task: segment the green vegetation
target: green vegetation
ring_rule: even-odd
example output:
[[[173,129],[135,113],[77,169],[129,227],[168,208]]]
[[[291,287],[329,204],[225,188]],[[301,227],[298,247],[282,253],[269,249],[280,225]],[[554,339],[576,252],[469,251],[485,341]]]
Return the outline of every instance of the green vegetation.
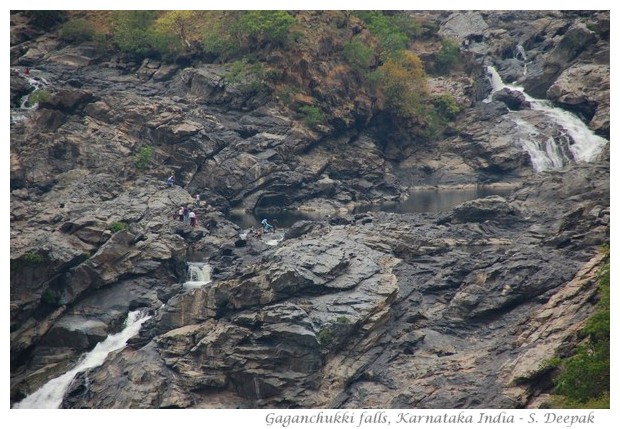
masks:
[[[443,119],[448,120],[452,120],[462,111],[462,107],[458,104],[452,95],[448,94],[443,94],[432,99],[432,103],[435,107],[436,111],[441,117]]]
[[[224,75],[225,79],[232,84],[238,89],[244,93],[257,92],[264,88],[264,71],[262,63],[250,63],[247,59],[243,58],[243,59],[231,63],[229,72]]]
[[[363,73],[368,69],[371,60],[374,54],[374,50],[361,41],[358,37],[355,37],[344,45],[343,54],[344,59],[350,64],[353,70],[359,73]]]
[[[339,316],[336,320],[337,323],[342,324],[349,324],[351,323],[349,319],[345,316]]]
[[[214,55],[224,61],[232,57],[236,54],[241,51],[241,44],[230,30],[231,20],[224,12],[214,12],[209,21],[209,25],[203,30],[202,39],[202,49],[207,54]]]
[[[137,168],[143,170],[147,169],[151,162],[154,150],[152,146],[146,145],[141,147],[138,152],[134,159],[134,163]]]
[[[440,50],[437,54],[435,60],[435,68],[438,73],[442,74],[446,74],[450,72],[455,65],[459,63],[461,59],[460,54],[459,46],[457,42],[451,39],[443,39],[442,42],[442,46]]]
[[[292,102],[295,95],[303,93],[303,89],[297,86],[291,85],[285,85],[278,91],[278,95],[283,103],[286,105],[288,105]]]
[[[44,292],[41,297],[41,300],[45,303],[52,306],[57,306],[60,302],[61,298],[61,294],[57,291],[48,288]]]
[[[395,13],[379,11],[358,11],[353,14],[365,22],[371,34],[377,38],[379,42],[379,55],[384,60],[406,49],[411,39],[417,36],[421,33],[421,27],[413,18],[403,13]]]
[[[256,10],[243,12],[233,27],[233,32],[246,41],[249,46],[260,46],[261,44],[269,42],[277,44],[282,44],[287,41],[290,29],[295,20],[287,11],[267,10]]]
[[[157,33],[171,37],[175,37],[187,47],[191,47],[191,36],[195,28],[196,22],[200,17],[200,13],[196,11],[183,11],[173,10],[175,11],[170,11],[158,18],[154,23],[154,28]]]
[[[140,56],[158,56],[164,59],[169,59],[185,50],[192,49],[192,42],[201,40],[203,52],[226,60],[252,52],[265,44],[282,45],[288,40],[290,29],[295,21],[294,17],[285,11],[255,10],[257,11],[117,11],[112,27],[112,40],[123,51]]]
[[[590,317],[581,333],[585,337],[576,349],[575,354],[569,357],[561,359],[556,358],[553,362],[559,369],[559,373],[553,380],[555,388],[554,393],[558,395],[553,400],[553,406],[559,408],[609,408],[610,386],[610,276],[609,247],[604,249],[607,260],[599,275],[599,287],[600,299],[597,305],[597,311]]]
[[[176,33],[168,33],[169,27],[159,21],[159,25],[157,25],[158,12],[154,11],[117,11],[113,23],[112,40],[122,51],[142,57],[152,55],[159,56],[165,59],[181,52],[182,41]]]
[[[214,55],[223,61],[249,54],[266,44],[281,46],[289,40],[291,28],[295,21],[294,17],[285,11],[256,10],[254,11],[233,11],[211,12],[205,13],[202,23],[202,48],[205,53]]]
[[[334,332],[329,328],[325,328],[320,331],[317,337],[318,341],[321,346],[326,346],[330,345],[333,341],[335,336]]]
[[[95,31],[92,23],[85,19],[81,18],[77,18],[65,22],[60,26],[59,33],[59,38],[64,41],[72,43],[93,40],[95,36]]]
[[[426,74],[420,58],[410,51],[406,51],[397,57],[395,56],[386,61],[377,71],[377,75],[376,79],[378,87],[384,97],[386,107],[392,111],[397,115],[403,117],[414,117],[423,115],[426,91]]]
[[[112,38],[118,47],[123,51],[140,55],[146,55],[151,48],[149,28],[156,18],[156,11],[118,11],[115,15],[113,26]]]
[[[34,264],[40,264],[44,262],[45,258],[41,255],[35,252],[28,252],[23,255],[22,259],[25,263]]]
[[[66,19],[66,12],[57,10],[31,10],[24,13],[30,20],[31,24],[43,29],[50,29],[58,24],[62,22]]]
[[[112,222],[112,223],[110,226],[111,231],[114,233],[125,230],[129,227],[128,226],[126,223],[118,221],[114,221],[116,222]]]
[[[325,120],[325,116],[319,107],[313,106],[304,105],[297,109],[303,115],[303,119],[305,124],[310,127],[314,127]]]
[[[49,101],[51,94],[48,90],[42,89],[36,89],[29,97],[27,103],[26,102],[27,107],[31,107],[39,103]]]
[[[10,265],[10,269],[11,273],[15,273],[20,272],[27,267],[31,267],[43,264],[47,260],[45,256],[38,253],[34,251],[29,251],[20,257],[16,259],[12,259]]]
[[[123,10],[105,14],[69,13],[55,18],[73,17],[62,26],[59,32],[61,39],[70,41],[94,40],[101,50],[114,46],[138,60],[145,57],[153,57],[170,62],[186,51],[193,56],[202,55],[204,61],[226,63],[229,71],[224,77],[231,85],[249,97],[274,90],[283,104],[295,110],[310,128],[331,119],[328,115],[337,110],[337,96],[330,96],[330,88],[342,95],[341,82],[346,89],[345,95],[361,88],[373,102],[373,108],[385,109],[396,123],[404,124],[419,136],[426,138],[437,136],[460,111],[460,107],[450,96],[430,97],[427,90],[427,76],[422,61],[410,48],[415,38],[437,38],[429,29],[433,21],[419,22],[406,13],[397,11],[329,11],[316,14],[273,10],[173,11]],[[460,62],[459,46],[453,40],[444,39],[435,59],[433,72],[447,73]],[[325,67],[325,79],[317,79],[317,67],[310,61],[319,51],[337,55],[341,47],[340,58],[329,59],[329,67]],[[139,169],[148,169],[151,153],[148,147],[136,155],[134,162]],[[305,108],[292,101],[296,94],[304,94],[299,100]],[[355,19],[363,21],[364,25],[346,25]],[[289,52],[303,60],[299,61],[291,59]],[[317,84],[322,85],[320,91],[313,88]],[[351,118],[346,118],[345,123],[351,123]],[[110,33],[96,32],[94,28]]]

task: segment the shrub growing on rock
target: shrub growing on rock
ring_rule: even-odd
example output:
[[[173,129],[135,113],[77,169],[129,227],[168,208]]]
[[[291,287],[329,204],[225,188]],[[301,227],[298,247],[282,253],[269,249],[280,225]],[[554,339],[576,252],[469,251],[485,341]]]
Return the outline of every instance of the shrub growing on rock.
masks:
[[[30,95],[26,104],[29,107],[33,106],[36,104],[50,100],[51,94],[48,90],[42,89],[37,89]]]
[[[597,311],[588,320],[582,332],[585,337],[583,342],[577,347],[575,354],[565,359],[560,360],[558,364],[560,370],[558,375],[554,378],[555,393],[562,396],[555,399],[553,406],[565,408],[609,408],[610,378],[610,264],[608,258],[599,275],[599,288],[600,298]],[[609,247],[605,251],[609,257]]]
[[[23,261],[30,264],[39,264],[43,262],[44,261],[44,257],[39,254],[35,252],[28,252],[23,255]]]
[[[330,345],[333,341],[335,336],[334,331],[329,328],[325,328],[321,330],[317,336],[318,341],[321,346],[326,346]]]
[[[245,38],[249,45],[260,45],[266,42],[281,44],[288,39],[289,31],[295,20],[287,11],[265,10],[256,10],[242,13],[235,25],[233,31],[237,33],[240,37]]]
[[[59,33],[59,39],[69,42],[80,42],[92,40],[94,39],[95,33],[92,23],[85,19],[81,18],[75,18],[64,23],[60,26]]]
[[[378,39],[380,46],[379,53],[382,59],[386,59],[399,52],[407,48],[410,38],[419,33],[421,27],[410,16],[400,13],[391,14],[380,11],[358,11],[354,14],[366,23],[369,31]]]
[[[238,89],[244,93],[257,92],[264,87],[264,71],[261,63],[251,63],[245,58],[238,61],[232,62],[229,71],[225,76],[226,80],[232,84]]]
[[[420,115],[424,107],[424,97],[426,93],[426,74],[422,63],[419,57],[412,52],[406,51],[399,56],[391,58],[384,63],[377,71],[376,79],[379,90],[383,95],[386,107],[401,117],[414,117]]]
[[[137,168],[144,170],[148,168],[150,164],[152,157],[153,153],[153,149],[150,145],[146,145],[141,147],[134,159],[134,163]]]
[[[306,106],[301,106],[298,110],[304,117],[304,122],[308,127],[313,127],[324,121],[324,115],[320,108],[314,106],[310,106],[304,105]]]
[[[354,38],[344,45],[343,54],[344,59],[350,64],[353,70],[359,73],[366,71],[374,54],[374,50],[357,38]]]
[[[176,34],[169,33],[163,30],[164,26],[155,26],[159,13],[155,11],[118,11],[115,16],[113,27],[113,33],[112,40],[122,51],[142,57],[152,55],[161,57],[165,59],[169,59],[180,52],[182,41]]]
[[[443,39],[442,42],[442,46],[436,56],[435,61],[435,69],[438,73],[442,74],[446,74],[450,72],[454,66],[460,62],[460,51],[459,46],[457,42],[451,39]]]
[[[66,18],[66,12],[58,10],[32,10],[30,11],[26,11],[25,14],[30,20],[31,24],[43,29],[49,29],[64,21]]]
[[[128,226],[126,223],[118,221],[115,221],[114,223],[113,221],[110,227],[111,231],[114,233],[124,230],[125,230],[129,227]]]
[[[44,292],[41,297],[42,302],[44,302],[44,303],[52,306],[56,306],[60,303],[61,295],[60,293],[52,289],[47,288]]]

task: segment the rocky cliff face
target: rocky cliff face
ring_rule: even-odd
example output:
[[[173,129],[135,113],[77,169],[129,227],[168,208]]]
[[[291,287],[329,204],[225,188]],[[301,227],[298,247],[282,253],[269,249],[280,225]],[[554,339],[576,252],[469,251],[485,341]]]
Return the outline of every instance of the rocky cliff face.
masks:
[[[461,44],[472,73],[431,79],[434,89],[450,88],[467,108],[437,141],[418,141],[404,130],[385,129],[385,118],[354,83],[325,61],[300,58],[291,66],[289,79],[324,82],[314,88],[335,87],[333,105],[343,102],[324,128],[310,128],[266,92],[248,93],[227,79],[227,66],[206,63],[166,64],[149,59],[136,64],[118,55],[103,54],[87,43],[75,47],[30,30],[20,15],[12,15],[11,123],[11,398],[15,401],[66,370],[77,356],[119,328],[128,310],[147,306],[154,314],[127,348],[111,355],[104,365],[77,377],[65,398],[63,407],[281,407],[508,408],[538,405],[545,391],[538,363],[576,344],[578,332],[596,300],[597,247],[609,241],[609,151],[595,161],[532,176],[532,162],[515,137],[513,111],[527,108],[508,93],[481,104],[489,92],[481,66],[492,62],[506,81],[516,80],[537,96],[549,98],[577,112],[601,135],[609,134],[609,13],[472,12],[423,14]],[[295,224],[276,247],[251,237],[239,238],[239,229],[222,214],[229,208],[319,207],[335,211],[366,203],[396,199],[410,187],[505,182],[519,182],[519,188],[508,198],[495,197],[468,202],[444,214],[408,214],[364,213]],[[192,290],[183,287],[188,260],[208,260],[215,272],[212,285]],[[23,96],[36,86],[43,85],[52,94],[33,110],[17,109]],[[198,228],[173,219],[180,205],[197,204]],[[146,170],[137,167],[137,156],[148,145],[153,151]],[[562,130],[537,124],[543,138],[556,137]],[[319,45],[325,55],[341,45],[326,39]],[[162,182],[174,172],[178,186],[168,187]],[[319,16],[309,15],[305,23],[313,25]]]

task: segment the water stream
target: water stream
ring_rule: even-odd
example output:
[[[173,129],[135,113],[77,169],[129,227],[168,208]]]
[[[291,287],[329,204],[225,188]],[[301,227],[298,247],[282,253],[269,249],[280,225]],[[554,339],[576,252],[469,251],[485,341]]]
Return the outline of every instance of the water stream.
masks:
[[[518,126],[518,134],[517,139],[525,150],[529,153],[533,167],[536,172],[560,168],[575,162],[588,162],[593,160],[609,142],[605,139],[597,135],[578,117],[570,112],[554,106],[549,101],[536,99],[530,96],[520,87],[504,83],[494,67],[487,67],[487,75],[492,87],[492,93],[483,101],[488,103],[492,100],[493,94],[505,88],[521,93],[529,103],[532,110],[540,112],[548,121],[556,125],[562,131],[559,135],[551,137],[542,133],[532,124],[527,122],[525,118],[519,116],[519,112],[513,112],[513,120]]]
[[[23,68],[13,69],[13,70],[18,72],[19,75],[24,78],[33,89],[30,93],[21,98],[20,107],[11,107],[10,114],[10,120],[12,125],[23,121],[27,119],[31,112],[34,112],[38,106],[38,102],[30,105],[30,98],[34,92],[45,87],[49,86],[49,83],[39,70],[33,69],[29,69],[28,73],[26,74]]]
[[[187,289],[195,289],[211,283],[211,275],[212,267],[208,263],[202,262],[188,262],[187,281],[182,285]]]
[[[73,369],[49,381],[35,392],[25,398],[20,402],[14,405],[13,408],[32,409],[56,409],[60,407],[63,398],[71,383],[77,374],[85,370],[100,366],[111,352],[124,348],[127,341],[138,333],[143,323],[150,318],[143,310],[137,310],[129,313],[125,323],[125,327],[121,332],[109,335],[105,340],[99,343],[89,352],[84,355]]]

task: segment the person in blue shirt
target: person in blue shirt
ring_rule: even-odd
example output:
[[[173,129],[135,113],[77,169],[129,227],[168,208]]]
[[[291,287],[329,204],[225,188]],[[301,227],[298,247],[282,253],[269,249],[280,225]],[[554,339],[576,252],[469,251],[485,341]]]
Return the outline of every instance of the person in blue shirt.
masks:
[[[273,231],[273,226],[268,223],[267,220],[268,219],[263,219],[261,222],[262,225],[265,233]]]
[[[174,184],[174,175],[172,175],[166,180],[166,184],[170,187],[172,187]]]

